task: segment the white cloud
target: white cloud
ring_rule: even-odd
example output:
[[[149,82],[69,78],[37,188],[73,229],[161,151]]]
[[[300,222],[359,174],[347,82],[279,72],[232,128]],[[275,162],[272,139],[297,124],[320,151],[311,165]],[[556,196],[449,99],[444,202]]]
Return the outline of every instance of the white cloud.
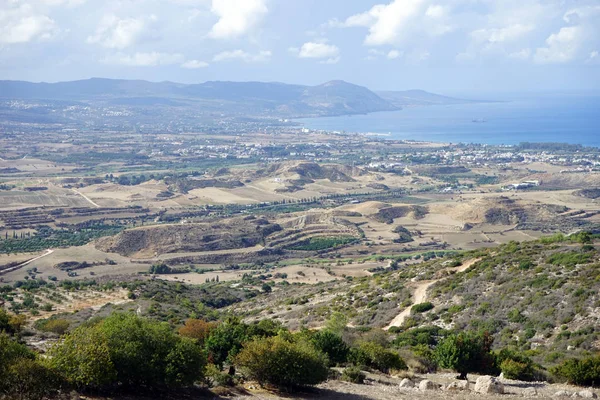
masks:
[[[323,61],[320,61],[321,64],[326,64],[330,65],[337,64],[341,59],[340,55],[335,57],[332,57],[327,59]]]
[[[534,58],[536,62],[544,64],[547,63],[565,63],[573,60],[576,56],[585,37],[582,26],[573,26],[569,27],[562,27],[558,33],[551,34],[546,41],[546,47],[538,48]]]
[[[434,3],[430,0],[393,0],[387,4],[379,4],[364,12],[350,16],[342,22],[336,19],[330,20],[328,26],[333,27],[349,28],[354,27],[366,27],[369,31],[363,42],[369,46],[394,45],[411,39],[418,35],[441,36],[456,29],[451,23],[449,7]]]
[[[156,16],[152,15],[148,17],[132,18],[127,18],[121,19],[113,15],[106,15],[101,21],[96,30],[95,34],[87,38],[87,43],[97,43],[104,47],[121,50],[127,48],[136,44],[147,28],[149,24],[157,20]]]
[[[60,6],[65,5],[69,7],[73,7],[78,6],[83,4],[87,1],[85,0],[37,0],[43,4],[50,6]]]
[[[392,50],[388,52],[387,57],[387,58],[391,60],[400,58],[403,54],[403,53],[397,50]]]
[[[131,55],[120,53],[106,57],[103,61],[104,63],[114,65],[132,66],[141,67],[147,67],[163,65],[181,64],[185,59],[182,54],[176,53],[145,52],[138,52]]]
[[[300,49],[295,48],[291,48],[290,51],[295,52],[299,58],[323,58],[334,59],[339,56],[340,51],[337,46],[328,44],[323,42],[307,42],[302,45]]]
[[[519,39],[530,32],[533,31],[534,27],[530,25],[516,24],[501,28],[479,29],[471,32],[471,36],[477,43],[498,43],[511,42]]]
[[[211,29],[209,36],[216,39],[226,39],[235,38],[244,35],[256,26],[268,12],[266,4],[266,0],[212,0],[212,12],[219,17],[218,22]]]
[[[530,58],[531,54],[531,49],[527,48],[516,52],[510,53],[509,56],[511,58],[521,60],[526,60]]]
[[[35,40],[50,39],[58,30],[55,21],[46,15],[40,13],[28,4],[23,4],[17,7],[4,9],[0,9],[0,44],[13,44],[26,43]],[[18,5],[17,1],[11,3]]]
[[[248,63],[255,62],[264,62],[269,60],[272,55],[271,51],[261,51],[256,54],[252,54],[242,50],[238,49],[238,50],[229,51],[225,51],[217,54],[213,57],[213,61],[216,62],[235,60],[241,60]]]
[[[209,63],[203,61],[197,60],[189,60],[181,64],[181,67],[187,69],[197,69],[204,68],[209,66]]]

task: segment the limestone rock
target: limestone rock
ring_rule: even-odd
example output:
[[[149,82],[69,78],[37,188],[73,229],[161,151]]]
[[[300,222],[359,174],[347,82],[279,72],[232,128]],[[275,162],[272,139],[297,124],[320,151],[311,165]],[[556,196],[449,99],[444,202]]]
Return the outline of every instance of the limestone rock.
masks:
[[[465,380],[466,381],[456,381],[449,384],[446,388],[447,391],[468,391],[469,389],[469,382]]]
[[[482,376],[477,379],[475,386],[475,392],[483,394],[488,394],[492,393],[499,394],[504,394],[504,386],[497,378],[490,376]]]
[[[579,392],[578,395],[583,398],[597,398],[599,397],[595,393],[590,390],[583,390]]]
[[[571,393],[567,391],[562,390],[557,392],[551,397],[556,398],[566,398],[571,397]]]
[[[523,394],[526,397],[532,397],[537,396],[537,389],[534,387],[528,387],[524,389]]]
[[[415,386],[415,385],[410,379],[406,378],[402,380],[399,385],[400,388],[414,388]]]
[[[436,390],[438,389],[438,385],[435,383],[429,380],[424,380],[419,383],[419,388],[421,391],[432,390]]]

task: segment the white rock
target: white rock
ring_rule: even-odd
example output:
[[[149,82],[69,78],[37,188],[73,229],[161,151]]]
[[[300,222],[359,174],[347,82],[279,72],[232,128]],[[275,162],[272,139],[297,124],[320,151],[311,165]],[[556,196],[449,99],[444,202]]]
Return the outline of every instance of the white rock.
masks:
[[[433,382],[429,380],[424,380],[419,383],[419,388],[421,391],[432,390],[436,390],[438,389],[438,385]]]
[[[469,382],[465,380],[463,381],[456,381],[449,384],[446,388],[447,391],[468,391],[469,389]]]
[[[475,388],[475,392],[485,394],[491,393],[502,394],[504,393],[504,386],[497,378],[490,376],[480,376],[476,381]]]
[[[528,387],[524,389],[523,394],[524,396],[528,397],[537,396],[537,389],[534,387]]]
[[[415,385],[410,379],[406,378],[405,378],[400,382],[399,387],[402,388],[414,388],[415,386]]]
[[[583,398],[597,398],[599,397],[595,393],[590,390],[583,390],[579,392],[578,391],[578,395]]]
[[[557,392],[551,397],[558,398],[564,398],[571,397],[571,393],[567,391],[562,390]]]

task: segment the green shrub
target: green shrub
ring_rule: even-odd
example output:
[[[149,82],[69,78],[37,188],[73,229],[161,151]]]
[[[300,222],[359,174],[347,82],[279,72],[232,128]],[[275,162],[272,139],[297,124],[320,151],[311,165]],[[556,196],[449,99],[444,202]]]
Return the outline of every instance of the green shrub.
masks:
[[[349,349],[342,339],[342,337],[334,333],[327,330],[317,331],[311,338],[311,341],[315,348],[328,356],[329,360],[332,364],[332,365],[345,363],[347,360]]]
[[[50,351],[50,363],[56,370],[64,373],[66,377],[74,386],[100,388],[118,384],[125,387],[162,387],[166,386],[175,387],[188,386],[201,379],[205,363],[204,353],[194,340],[177,336],[166,323],[159,323],[130,314],[114,314],[95,325],[83,326],[66,335],[65,340]]]
[[[406,362],[396,353],[387,349],[381,345],[373,342],[361,342],[359,346],[350,350],[348,361],[357,366],[363,366],[372,368],[388,374],[391,370],[407,370]]]
[[[216,386],[224,387],[227,386],[234,386],[234,381],[233,376],[227,373],[223,372],[220,368],[213,364],[209,364],[206,369],[206,379],[208,384],[213,387]]]
[[[343,370],[341,379],[345,381],[357,384],[363,384],[366,377],[366,376],[360,369],[360,368],[353,366],[349,366],[351,367],[348,367]]]
[[[503,349],[495,354],[496,362],[497,365],[506,378],[511,379],[527,381],[531,381],[534,380],[534,376],[535,370],[533,362],[530,358],[515,350],[509,349]]]
[[[1,379],[5,382],[5,392],[9,399],[40,400],[47,397],[53,392],[61,386],[60,378],[55,372],[39,361],[27,358],[20,358],[9,365]]]
[[[110,356],[110,352],[107,339],[104,333],[95,327],[85,327],[81,326],[65,336],[63,341],[50,348],[48,362],[52,369],[61,373],[70,384],[78,388],[87,388],[96,389],[112,384],[116,379],[116,371]]]
[[[600,355],[582,359],[570,359],[565,361],[561,364],[551,369],[551,373],[556,377],[560,379],[564,379],[569,383],[584,386],[600,386]]]
[[[328,376],[328,360],[326,356],[317,350],[309,343],[305,341],[300,341],[296,343],[287,341],[280,337],[276,337],[256,339],[246,343],[237,356],[235,362],[246,376],[257,381],[261,384],[271,384],[279,387],[288,388],[306,385],[314,385],[325,381]]]
[[[467,373],[471,372],[478,373],[486,373],[493,369],[494,361],[490,351],[493,339],[489,334],[479,334],[462,332],[456,335],[451,335],[438,344],[435,350],[435,357],[439,367],[455,370],[460,374],[459,379],[466,379]]]
[[[421,313],[426,312],[434,308],[434,305],[430,302],[423,302],[425,303],[416,304],[412,306],[411,310],[411,314]]]
[[[67,331],[70,325],[70,322],[64,319],[49,319],[45,320],[40,320],[35,323],[35,328],[41,331],[46,332],[50,332],[62,335]]]

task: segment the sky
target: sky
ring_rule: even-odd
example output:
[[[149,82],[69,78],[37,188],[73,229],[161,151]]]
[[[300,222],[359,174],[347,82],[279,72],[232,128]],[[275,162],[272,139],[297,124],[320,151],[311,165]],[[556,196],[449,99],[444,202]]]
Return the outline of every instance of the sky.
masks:
[[[600,0],[0,0],[0,79],[55,82],[99,77],[194,83],[215,80],[246,81],[270,81],[314,85],[337,78],[379,90],[421,89],[449,93],[566,91],[575,90],[600,90]]]

